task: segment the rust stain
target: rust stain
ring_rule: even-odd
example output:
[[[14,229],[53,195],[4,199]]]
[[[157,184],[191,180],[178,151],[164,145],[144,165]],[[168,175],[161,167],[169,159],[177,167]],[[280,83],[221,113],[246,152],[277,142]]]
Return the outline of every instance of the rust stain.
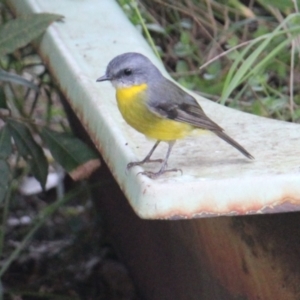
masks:
[[[288,201],[284,198],[283,200],[275,200],[276,205],[262,206],[256,207],[254,208],[249,205],[251,207],[247,207],[247,209],[233,208],[218,212],[211,210],[211,205],[210,207],[209,202],[206,207],[202,206],[197,210],[192,213],[187,213],[183,210],[176,209],[167,211],[169,212],[165,214],[156,215],[157,219],[166,220],[189,219],[206,218],[226,216],[238,216],[262,214],[274,214],[282,212],[292,212],[299,211],[300,207],[300,200]],[[245,204],[242,199],[240,202]],[[251,203],[251,200],[246,201]]]
[[[77,181],[89,178],[93,172],[94,172],[101,166],[101,162],[100,159],[91,159],[70,172],[69,174],[71,178],[75,181]]]
[[[291,213],[287,214],[237,217],[193,220],[193,228],[189,230],[189,235],[186,231],[184,240],[189,248],[193,250],[197,260],[204,265],[218,282],[223,286],[235,297],[243,297],[249,300],[265,299],[280,300],[289,300],[300,299],[300,230],[300,213]]]
[[[201,206],[193,211],[194,212],[187,213],[184,208],[181,210],[177,208],[172,210],[171,208],[167,213],[158,215],[157,216],[158,219],[185,219],[202,218],[222,216],[254,215],[255,214],[270,214],[284,212],[290,212],[299,211],[300,207],[300,200],[299,195],[295,195],[287,193],[276,199],[276,198],[268,205],[262,205],[261,202],[255,201],[252,199],[247,198],[243,199],[239,199],[238,203],[234,204],[229,203],[227,208],[221,211],[216,211],[211,203],[214,203],[213,199],[207,199],[206,204],[201,203]],[[241,209],[241,203],[244,206]]]
[[[255,246],[251,249],[259,249],[262,256],[267,257],[271,261],[271,265],[273,272],[282,273],[281,284],[282,286],[289,287],[298,297],[294,299],[300,299],[300,287],[299,283],[300,279],[300,234],[299,230],[300,220],[300,213],[288,213],[290,214],[267,215],[263,217],[259,217],[255,216],[243,218],[240,222],[243,228],[251,228],[249,233],[255,242]],[[241,231],[236,231],[240,234],[241,234]]]
[[[89,125],[89,121],[85,119],[83,113],[73,105],[73,104],[68,93],[65,88],[61,85],[57,75],[56,76],[55,68],[52,67],[51,62],[48,56],[38,49],[37,50],[37,51],[42,58],[52,76],[57,82],[59,85],[60,90],[66,99],[81,122],[81,123],[85,129],[89,134],[89,135],[95,146],[99,152],[100,153],[104,152],[103,151],[100,141]],[[111,162],[106,158],[106,164],[110,166],[110,169],[113,174],[114,177],[117,178],[117,174],[114,173],[113,170]],[[122,190],[124,190],[124,186],[123,185]]]

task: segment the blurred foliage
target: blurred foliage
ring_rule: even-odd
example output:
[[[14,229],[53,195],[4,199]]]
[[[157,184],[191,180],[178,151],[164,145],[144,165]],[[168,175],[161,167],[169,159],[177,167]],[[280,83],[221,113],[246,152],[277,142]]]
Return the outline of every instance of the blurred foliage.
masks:
[[[119,3],[134,25],[142,31],[141,20],[136,12],[135,6],[137,5],[143,20],[162,58],[167,69],[174,78],[185,87],[198,91],[201,95],[229,106],[235,108],[258,115],[296,122],[300,122],[300,76],[299,61],[300,45],[299,41],[300,19],[298,11],[300,1],[273,1],[269,0],[245,1],[234,0],[226,1],[182,0],[177,1],[147,0],[119,0]]]
[[[60,100],[60,94],[57,86],[53,83],[40,58],[29,43],[33,42],[37,43],[42,34],[51,23],[61,20],[62,16],[44,13],[27,15],[13,19],[10,13],[4,5],[0,2],[0,209],[1,213],[0,228],[0,269],[1,287],[3,277],[10,266],[18,259],[30,240],[50,218],[56,212],[70,200],[76,198],[83,190],[86,194],[87,187],[80,187],[67,193],[57,191],[56,199],[40,208],[35,215],[23,215],[20,222],[30,226],[23,227],[17,243],[12,247],[7,241],[10,221],[12,217],[14,208],[18,206],[20,197],[26,197],[19,192],[23,183],[27,179],[35,178],[40,185],[34,194],[46,192],[48,180],[51,174],[57,175],[57,186],[62,185],[61,166],[73,176],[76,171],[76,179],[82,179],[86,177],[100,164],[97,153],[71,133]],[[3,289],[0,289],[0,300],[3,296]],[[94,166],[87,164],[92,161]]]
[[[67,138],[65,132],[56,132],[45,128],[51,125],[49,121],[53,118],[51,110],[52,106],[51,100],[51,87],[47,82],[43,82],[44,71],[34,79],[35,73],[26,72],[27,66],[38,68],[43,66],[33,61],[39,57],[24,57],[23,50],[18,50],[40,36],[41,34],[52,22],[61,20],[63,16],[51,14],[42,13],[22,16],[15,19],[11,19],[4,23],[0,28],[0,80],[3,84],[0,86],[1,94],[1,106],[3,112],[0,116],[4,124],[5,133],[13,139],[17,152],[28,165],[31,173],[40,183],[45,189],[48,171],[48,162],[43,150],[44,145],[35,141],[35,135],[40,137],[53,155],[68,172],[71,172],[90,160],[97,160],[97,154],[74,136]],[[36,118],[35,113],[43,91],[48,99],[48,106],[45,111]],[[2,149],[6,152],[6,148],[0,148],[0,157]],[[31,76],[31,80],[24,77]]]
[[[9,54],[22,47],[25,46],[36,38],[39,37],[52,22],[61,20],[63,16],[53,14],[41,13],[39,14],[34,14],[22,16],[15,19],[10,20],[4,23],[0,28],[0,57]]]

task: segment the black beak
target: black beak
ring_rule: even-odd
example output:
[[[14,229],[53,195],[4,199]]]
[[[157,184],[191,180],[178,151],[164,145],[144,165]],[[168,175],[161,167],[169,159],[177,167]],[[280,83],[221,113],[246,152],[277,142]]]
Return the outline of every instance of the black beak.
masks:
[[[104,81],[108,81],[112,79],[110,78],[106,75],[104,75],[100,77],[95,81],[99,82]]]

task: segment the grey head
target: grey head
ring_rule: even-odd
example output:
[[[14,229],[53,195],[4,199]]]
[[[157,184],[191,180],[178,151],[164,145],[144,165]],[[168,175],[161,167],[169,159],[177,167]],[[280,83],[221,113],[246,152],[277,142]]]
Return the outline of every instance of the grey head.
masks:
[[[158,79],[163,77],[159,70],[155,67],[149,59],[143,55],[139,53],[129,52],[117,56],[109,62],[106,71],[105,75],[97,79],[97,82],[106,81],[106,80],[111,81],[115,88],[120,88],[135,85],[139,85],[145,83],[154,82]]]

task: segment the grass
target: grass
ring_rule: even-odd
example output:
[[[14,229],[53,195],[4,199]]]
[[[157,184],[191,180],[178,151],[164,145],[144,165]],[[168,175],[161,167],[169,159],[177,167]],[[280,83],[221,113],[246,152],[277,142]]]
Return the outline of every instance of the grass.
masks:
[[[298,66],[299,58],[299,42],[300,18],[297,1],[249,1],[247,5],[237,0],[227,1],[192,0],[169,1],[155,0],[142,0],[138,1],[118,0],[133,24],[142,29],[147,39],[151,36],[151,45],[155,52],[159,53],[167,69],[176,80],[186,87],[199,92],[203,96],[231,107],[262,116],[295,122],[300,122],[300,86],[299,81],[300,71]]]

